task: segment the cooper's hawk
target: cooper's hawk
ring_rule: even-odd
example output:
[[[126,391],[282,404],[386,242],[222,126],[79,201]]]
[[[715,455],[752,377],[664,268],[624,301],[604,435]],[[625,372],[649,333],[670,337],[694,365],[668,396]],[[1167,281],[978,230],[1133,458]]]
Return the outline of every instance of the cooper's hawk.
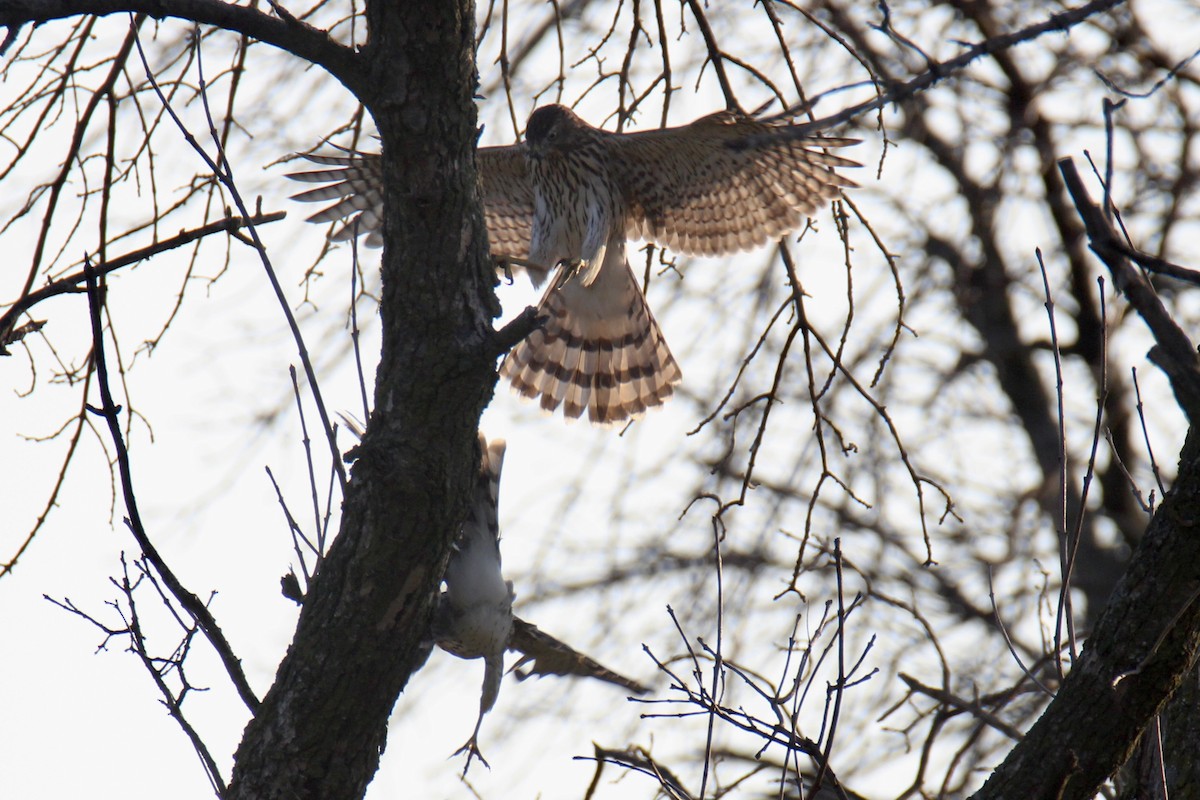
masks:
[[[648,240],[683,254],[718,255],[750,249],[797,229],[818,205],[853,184],[833,169],[858,165],[825,150],[855,144],[853,139],[787,135],[787,125],[768,123],[726,111],[710,115],[682,127],[617,135],[590,126],[565,106],[551,105],[536,109],[528,120],[524,145],[479,148],[476,159],[492,255],[527,265],[534,286],[542,284],[551,269],[562,264],[540,302],[538,312],[547,322],[507,354],[500,371],[521,395],[541,398],[540,407],[575,419],[586,410],[593,423],[616,423],[665,402],[682,376],[626,260],[626,240]],[[368,234],[368,245],[382,242],[382,167],[379,155],[350,152],[345,155],[311,155],[307,158],[334,169],[294,174],[289,178],[332,184],[295,195],[301,201],[337,200],[309,219],[319,223],[356,215],[332,237],[344,241],[357,231]]]

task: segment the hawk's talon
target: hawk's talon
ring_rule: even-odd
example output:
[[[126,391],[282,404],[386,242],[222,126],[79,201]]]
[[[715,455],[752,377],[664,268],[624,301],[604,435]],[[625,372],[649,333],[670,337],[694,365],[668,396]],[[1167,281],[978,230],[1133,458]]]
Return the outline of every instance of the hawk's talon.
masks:
[[[580,258],[561,259],[558,264],[562,269],[562,277],[560,285],[568,282],[580,274],[587,271],[588,267],[588,262]]]
[[[513,262],[513,258],[502,255],[492,255],[492,260],[497,270],[501,271],[505,279],[506,285],[512,285],[514,281],[512,270]]]

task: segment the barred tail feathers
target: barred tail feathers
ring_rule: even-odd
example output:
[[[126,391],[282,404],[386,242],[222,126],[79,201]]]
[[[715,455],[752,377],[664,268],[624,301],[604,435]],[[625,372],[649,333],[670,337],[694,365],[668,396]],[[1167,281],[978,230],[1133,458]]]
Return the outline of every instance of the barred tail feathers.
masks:
[[[577,277],[565,280],[560,272],[543,297],[537,311],[547,319],[545,326],[516,346],[501,365],[500,375],[509,379],[515,392],[529,398],[539,398],[542,409],[552,412],[562,407],[565,418],[580,418],[585,410],[591,423],[616,424],[666,402],[681,379],[681,372],[622,253],[620,266],[609,262],[595,283],[587,287]]]

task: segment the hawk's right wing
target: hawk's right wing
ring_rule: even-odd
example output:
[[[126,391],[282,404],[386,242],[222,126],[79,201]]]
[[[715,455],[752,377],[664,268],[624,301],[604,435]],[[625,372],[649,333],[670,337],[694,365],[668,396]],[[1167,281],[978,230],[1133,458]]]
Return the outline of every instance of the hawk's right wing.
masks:
[[[491,252],[494,255],[528,260],[534,212],[534,197],[532,184],[526,169],[525,158],[520,146],[481,147],[477,152],[477,166],[480,182],[481,201],[483,205]]]
[[[347,241],[357,233],[366,235],[366,244],[375,247],[382,246],[383,190],[382,160],[379,154],[345,150],[342,155],[308,154],[303,157],[328,169],[291,173],[286,176],[301,182],[327,184],[295,195],[291,198],[303,202],[333,202],[307,219],[311,222],[330,222],[350,217],[349,221],[332,235],[332,241]],[[534,211],[533,189],[526,171],[524,157],[519,146],[480,147],[477,153],[480,190],[492,256],[527,259]]]

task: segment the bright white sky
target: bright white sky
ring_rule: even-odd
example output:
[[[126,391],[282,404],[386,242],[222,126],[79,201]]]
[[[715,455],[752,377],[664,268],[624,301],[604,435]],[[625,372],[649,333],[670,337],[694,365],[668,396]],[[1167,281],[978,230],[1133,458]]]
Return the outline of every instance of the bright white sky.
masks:
[[[301,525],[312,528],[306,471],[287,370],[297,360],[261,268],[251,250],[235,245],[229,273],[207,287],[197,280],[164,342],[151,354],[141,353],[128,381],[134,405],[150,425],[134,424],[134,477],[145,525],[185,584],[200,595],[217,591],[212,607],[261,696],[290,640],[297,609],[280,596],[278,578],[296,561],[264,467],[272,469]],[[97,654],[102,633],[42,598],[65,599],[115,625],[109,576],[119,574],[119,554],[135,550],[105,466],[107,438],[85,433],[49,523],[0,588],[0,767],[6,797],[210,798],[202,769],[176,724],[168,718],[146,673],[118,640]],[[711,576],[614,592],[604,610],[579,601],[530,603],[521,576],[592,575],[645,537],[670,535],[681,550],[703,553],[711,537],[706,509],[675,522],[690,497],[692,474],[679,468],[675,492],[665,491],[682,459],[712,444],[685,436],[699,418],[695,405],[678,401],[651,415],[627,436],[545,417],[500,387],[482,430],[510,440],[500,501],[506,569],[517,579],[517,612],[612,667],[667,692],[640,645],[666,656],[680,650],[664,608],[670,603],[710,638],[702,612],[715,601]],[[690,751],[702,742],[702,722],[643,721],[618,688],[552,679],[519,683],[506,679],[496,708],[483,724],[480,744],[493,769],[472,766],[470,781],[482,797],[579,796],[592,777],[591,745],[654,744],[656,756]],[[327,406],[359,413],[357,384],[349,360],[343,357],[349,248],[332,256],[308,306],[299,280],[326,231],[301,222],[310,209],[286,200],[298,188],[282,178],[286,166],[260,170],[286,149],[307,149],[344,116],[301,112],[326,103],[346,109],[342,88],[313,73],[302,90],[241,112],[239,120],[256,140],[238,148],[235,169],[268,211],[287,210],[289,219],[261,230],[317,359]],[[383,765],[367,797],[471,797],[458,778],[461,760],[448,757],[471,734],[483,667],[436,651],[397,703]],[[18,396],[32,380],[24,354],[0,361],[0,505],[0,555],[7,558],[41,511],[66,442],[34,443],[25,438],[49,435],[76,408],[77,389],[49,385],[51,354],[36,341],[37,389],[31,399]],[[110,305],[127,364],[137,344],[160,329],[179,286],[181,263],[165,256],[114,279]],[[656,281],[649,297],[690,383],[725,382],[741,355],[725,353],[721,331],[707,330],[700,304],[671,300],[673,278]],[[185,708],[227,773],[247,715],[205,644],[198,643],[188,664],[193,682],[212,691],[190,697]],[[841,269],[822,274],[814,265],[841,263],[840,245],[826,211],[820,235],[809,235],[800,249],[813,314],[840,315]],[[692,294],[728,292],[732,306],[751,314],[752,270],[771,256],[763,250],[729,265],[699,260],[686,275]],[[70,295],[37,309],[64,358],[80,358],[88,338],[84,297]],[[919,362],[945,358],[942,342],[957,335],[930,316],[918,325],[922,338],[904,342]],[[0,277],[0,297],[14,297],[13,281],[24,276],[31,242],[12,231],[3,236],[10,265]],[[679,92],[674,124],[723,106],[709,72],[699,94]],[[856,172],[856,203],[871,208],[879,143],[867,140],[853,155],[869,167]],[[650,796],[649,780],[632,774],[603,790],[602,797]],[[521,277],[500,293],[507,311],[537,300]],[[369,375],[378,349],[370,302],[360,308]],[[629,477],[628,463],[663,464],[664,483],[644,484]],[[160,158],[189,165],[195,158],[183,143],[159,136]],[[887,291],[887,268],[868,262],[855,281]],[[484,114],[491,142],[511,140],[494,106]],[[901,146],[881,179],[907,175],[912,163]],[[1140,361],[1144,392],[1161,391],[1161,381]],[[212,247],[199,272],[212,276],[219,268],[219,247]],[[1164,455],[1170,458],[1177,421],[1164,421]],[[152,646],[167,648],[175,633],[156,625]],[[287,410],[278,423],[264,426],[258,419],[282,404]],[[612,528],[614,498],[623,498],[624,526]],[[582,494],[561,477],[589,475]],[[1037,231],[1012,245],[1033,252]],[[495,78],[490,60],[480,58],[485,83]],[[368,250],[363,257],[370,273],[379,255]],[[267,135],[286,116],[296,123]],[[146,215],[136,204],[126,210],[132,219]],[[145,614],[158,616],[147,592]],[[636,611],[637,625],[620,624]],[[1082,145],[1100,152],[1100,139]],[[681,776],[698,787],[699,774]],[[914,213],[925,203],[915,192]]]

